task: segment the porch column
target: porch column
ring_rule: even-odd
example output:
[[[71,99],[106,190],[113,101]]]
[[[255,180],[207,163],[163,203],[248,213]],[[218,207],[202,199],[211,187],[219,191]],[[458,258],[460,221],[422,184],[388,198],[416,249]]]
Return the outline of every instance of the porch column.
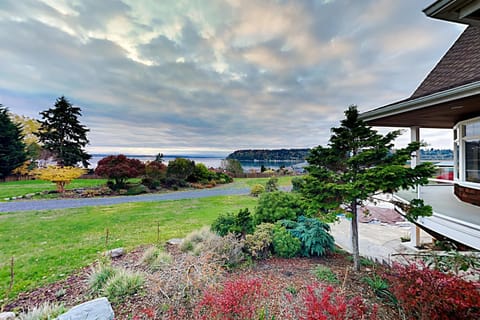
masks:
[[[411,142],[419,142],[420,140],[420,127],[416,126],[411,126],[413,127],[410,127],[411,138]],[[411,161],[411,168],[415,168],[419,162],[419,154],[420,156],[419,149],[412,154]]]
[[[420,246],[420,229],[416,225],[412,223],[410,234],[411,244],[412,245],[417,247]],[[416,126],[411,126],[413,127],[410,127],[411,138],[411,142],[419,142],[420,140],[420,127]],[[411,161],[411,168],[414,168],[419,164],[420,160],[420,154],[419,149],[412,154]],[[420,190],[418,185],[416,188],[418,199],[420,196]]]

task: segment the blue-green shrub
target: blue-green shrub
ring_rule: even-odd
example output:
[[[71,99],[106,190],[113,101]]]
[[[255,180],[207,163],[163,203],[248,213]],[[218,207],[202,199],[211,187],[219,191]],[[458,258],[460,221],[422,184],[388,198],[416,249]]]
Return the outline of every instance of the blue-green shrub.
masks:
[[[329,225],[315,218],[308,218],[303,216],[299,216],[297,221],[287,220],[280,221],[281,223],[292,235],[300,240],[302,244],[301,253],[304,256],[323,256],[334,250],[334,238],[328,233],[330,229]]]

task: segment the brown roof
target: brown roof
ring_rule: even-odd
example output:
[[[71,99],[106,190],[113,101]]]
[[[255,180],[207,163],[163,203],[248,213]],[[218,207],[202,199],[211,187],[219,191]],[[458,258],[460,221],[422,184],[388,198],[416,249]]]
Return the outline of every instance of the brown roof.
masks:
[[[409,99],[413,99],[449,89],[470,83],[475,82],[480,80],[480,26],[469,26],[462,34],[420,85]]]

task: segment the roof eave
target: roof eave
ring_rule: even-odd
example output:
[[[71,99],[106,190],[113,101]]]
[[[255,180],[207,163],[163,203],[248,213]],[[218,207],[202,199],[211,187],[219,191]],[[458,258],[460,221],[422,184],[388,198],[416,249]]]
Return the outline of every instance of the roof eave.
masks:
[[[442,20],[470,25],[480,25],[480,20],[476,18],[469,17],[468,15],[474,11],[478,11],[480,3],[480,1],[464,0],[438,0],[423,10],[424,13],[429,17]]]
[[[472,83],[435,93],[410,100],[403,101],[361,113],[359,117],[362,121],[368,122],[373,120],[395,115],[420,109],[443,103],[444,103],[475,95],[480,94],[480,80]]]

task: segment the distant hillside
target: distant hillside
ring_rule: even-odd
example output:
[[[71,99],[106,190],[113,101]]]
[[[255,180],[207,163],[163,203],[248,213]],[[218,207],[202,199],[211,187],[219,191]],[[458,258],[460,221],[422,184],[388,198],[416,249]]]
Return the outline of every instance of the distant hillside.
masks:
[[[266,150],[260,150],[238,150],[228,155],[226,159],[235,159],[241,161],[251,161],[255,160],[264,161],[293,160],[304,160],[309,153],[310,149],[288,149]]]

